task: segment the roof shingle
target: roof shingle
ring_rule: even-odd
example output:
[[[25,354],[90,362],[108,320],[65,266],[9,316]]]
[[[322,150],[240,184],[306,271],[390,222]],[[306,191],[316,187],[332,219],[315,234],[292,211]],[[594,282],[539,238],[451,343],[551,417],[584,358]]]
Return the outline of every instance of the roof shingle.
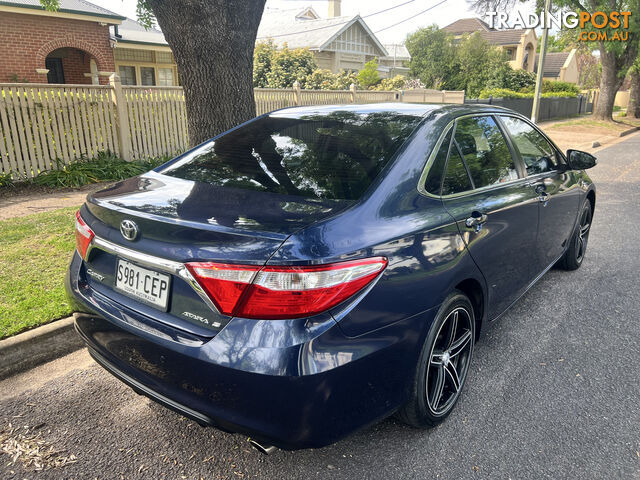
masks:
[[[561,69],[569,56],[571,52],[551,52],[546,54],[543,71],[543,77],[559,77]],[[534,72],[538,71],[539,54],[536,54],[535,62],[534,67]]]
[[[474,18],[468,18],[460,19],[442,28],[449,33],[456,35],[457,34],[470,33],[476,31],[489,31],[494,30],[485,22],[477,18],[473,17]]]

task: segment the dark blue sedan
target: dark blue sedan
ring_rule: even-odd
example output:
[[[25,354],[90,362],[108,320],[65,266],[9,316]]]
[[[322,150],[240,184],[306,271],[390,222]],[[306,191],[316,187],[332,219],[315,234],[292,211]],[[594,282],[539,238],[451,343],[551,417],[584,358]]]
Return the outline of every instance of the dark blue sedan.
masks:
[[[544,133],[518,113],[489,106],[376,104],[290,108],[266,114],[227,132],[148,173],[123,181],[90,196],[76,216],[77,249],[67,275],[67,288],[76,308],[76,327],[97,362],[136,391],[204,425],[249,435],[257,449],[322,447],[394,413],[413,427],[435,426],[452,411],[467,377],[475,343],[484,324],[497,318],[555,264],[571,271],[583,263],[596,199],[594,186],[583,170],[596,164],[594,156],[570,149],[565,156]]]

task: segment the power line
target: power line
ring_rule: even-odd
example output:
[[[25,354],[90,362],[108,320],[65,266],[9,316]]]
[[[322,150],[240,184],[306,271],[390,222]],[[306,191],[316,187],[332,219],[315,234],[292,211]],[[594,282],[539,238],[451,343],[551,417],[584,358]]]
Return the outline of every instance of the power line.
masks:
[[[352,18],[350,20],[338,23],[315,28],[302,31],[282,34],[265,36],[256,38],[258,40],[263,39],[284,37],[293,35],[302,34],[334,27],[340,25],[344,25],[352,21]],[[385,9],[360,17],[363,18],[368,18],[400,7],[416,1],[417,0],[409,0],[405,2]]]
[[[443,0],[438,3],[422,11],[394,24],[381,29],[374,32],[376,34],[388,29],[392,28],[405,22],[413,19],[418,16],[423,14],[432,9],[446,2],[448,0]]]

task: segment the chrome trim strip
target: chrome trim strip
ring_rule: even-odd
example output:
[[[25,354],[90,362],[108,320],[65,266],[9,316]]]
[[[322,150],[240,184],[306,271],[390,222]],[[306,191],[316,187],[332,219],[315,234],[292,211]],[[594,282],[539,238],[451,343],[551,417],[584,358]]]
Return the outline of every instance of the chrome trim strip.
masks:
[[[121,246],[99,237],[95,236],[91,242],[86,252],[85,259],[89,258],[91,251],[96,248],[153,269],[159,270],[179,277],[186,281],[201,298],[209,308],[220,315],[220,312],[212,301],[183,263],[161,258],[133,250],[129,248]]]

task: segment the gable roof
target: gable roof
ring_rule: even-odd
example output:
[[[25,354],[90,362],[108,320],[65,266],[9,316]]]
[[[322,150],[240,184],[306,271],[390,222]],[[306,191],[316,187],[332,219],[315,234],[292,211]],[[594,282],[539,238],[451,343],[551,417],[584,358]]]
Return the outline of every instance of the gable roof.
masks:
[[[153,44],[167,46],[168,44],[162,32],[156,28],[152,28],[148,30],[140,23],[127,17],[118,28],[119,37],[116,37],[118,42],[129,43]]]
[[[59,7],[58,12],[97,17],[102,17],[107,19],[122,20],[126,18],[111,11],[84,0],[59,0]],[[41,5],[39,0],[0,0],[0,5],[44,11],[47,10]]]
[[[543,73],[543,77],[559,77],[561,70],[565,63],[571,52],[548,52],[546,55],[544,64]],[[538,71],[539,54],[536,54],[534,68],[534,72]]]
[[[487,32],[493,30],[487,23],[475,17],[470,18],[466,18],[457,20],[441,29],[449,33],[454,34],[458,34],[469,33],[477,31],[483,31]]]
[[[291,48],[308,48],[312,50],[323,50],[338,36],[356,23],[362,27],[379,50],[382,56],[386,56],[387,52],[384,47],[359,15],[352,17],[344,16],[328,18],[309,19],[296,16],[301,11],[297,9],[280,10],[270,9],[264,12],[257,34],[257,41],[272,39],[277,45],[281,46],[285,43]]]

